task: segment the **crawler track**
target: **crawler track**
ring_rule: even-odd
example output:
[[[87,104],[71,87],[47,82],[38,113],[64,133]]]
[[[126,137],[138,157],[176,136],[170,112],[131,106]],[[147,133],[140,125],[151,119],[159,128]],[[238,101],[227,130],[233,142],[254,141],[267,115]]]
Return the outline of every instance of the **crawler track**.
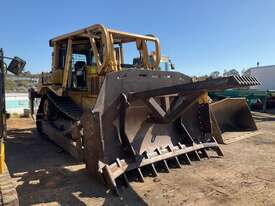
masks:
[[[50,101],[54,104],[56,108],[64,114],[69,117],[73,120],[80,120],[80,118],[82,114],[82,110],[78,105],[73,102],[71,98],[67,96],[61,97],[58,96],[53,93],[47,93],[47,96]]]
[[[18,198],[14,183],[13,182],[10,176],[8,169],[6,168],[3,174],[0,175],[0,205],[3,206],[18,206],[19,204]]]

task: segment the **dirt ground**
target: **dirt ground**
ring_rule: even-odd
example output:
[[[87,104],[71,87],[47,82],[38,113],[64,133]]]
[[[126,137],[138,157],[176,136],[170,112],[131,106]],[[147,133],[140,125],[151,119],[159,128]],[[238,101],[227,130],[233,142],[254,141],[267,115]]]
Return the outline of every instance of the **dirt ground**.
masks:
[[[214,205],[264,205],[275,206],[275,116],[265,114],[253,113],[262,134],[228,145],[222,145],[225,156],[221,158],[213,158],[206,160],[193,162],[192,166],[185,166],[181,169],[172,169],[170,173],[161,173],[158,178],[146,177],[144,183],[132,182],[130,186],[124,190],[121,197],[116,197],[106,192],[106,188],[92,179],[87,172],[84,165],[76,161],[47,139],[41,137],[36,133],[34,122],[30,119],[13,118],[8,121],[9,129],[9,137],[6,143],[6,159],[11,175],[16,183],[19,197],[20,205],[119,205],[197,205],[201,206]]]

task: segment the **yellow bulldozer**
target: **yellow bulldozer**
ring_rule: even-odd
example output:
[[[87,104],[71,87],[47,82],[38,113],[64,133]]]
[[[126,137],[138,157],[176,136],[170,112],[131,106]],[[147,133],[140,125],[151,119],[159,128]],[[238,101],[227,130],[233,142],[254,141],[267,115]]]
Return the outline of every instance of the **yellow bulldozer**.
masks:
[[[139,35],[110,29],[98,24],[51,39],[48,44],[53,47],[52,62],[52,69],[50,73],[42,73],[37,91],[31,90],[30,94],[31,104],[35,98],[40,98],[40,104],[37,110],[36,117],[37,128],[40,133],[46,135],[65,150],[77,158],[84,161],[91,174],[100,179],[111,189],[119,194],[118,182],[128,184],[128,173],[135,173],[140,181],[144,181],[144,174],[157,176],[159,171],[169,171],[171,167],[179,167],[185,163],[191,164],[194,159],[208,158],[211,151],[222,157],[222,151],[212,135],[208,98],[208,91],[259,84],[255,78],[246,78],[235,76],[209,80],[194,83],[191,78],[179,72],[165,71],[158,70],[161,57],[159,39],[153,35]],[[137,55],[138,59],[133,60]]]

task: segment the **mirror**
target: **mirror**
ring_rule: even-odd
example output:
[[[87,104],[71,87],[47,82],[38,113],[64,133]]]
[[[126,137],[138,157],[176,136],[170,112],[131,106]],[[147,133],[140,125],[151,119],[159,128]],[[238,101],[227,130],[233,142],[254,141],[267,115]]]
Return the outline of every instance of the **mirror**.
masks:
[[[169,57],[168,61],[170,65],[171,70],[175,70],[175,66],[172,62],[170,58]]]
[[[10,72],[17,75],[18,74],[22,72],[26,63],[25,61],[20,58],[15,56],[10,63],[7,69]]]

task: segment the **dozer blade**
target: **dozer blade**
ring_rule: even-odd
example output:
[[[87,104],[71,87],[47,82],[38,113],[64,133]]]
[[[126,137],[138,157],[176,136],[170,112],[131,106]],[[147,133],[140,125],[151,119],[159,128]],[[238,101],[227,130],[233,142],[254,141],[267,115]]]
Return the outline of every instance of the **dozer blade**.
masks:
[[[258,134],[257,128],[251,113],[248,106],[245,98],[227,98],[210,104],[211,117],[212,123],[212,128],[213,134],[218,143],[223,144],[227,144],[246,138],[253,136]]]
[[[161,171],[168,171],[175,166],[180,167],[182,163],[191,164],[191,160],[198,160],[209,157],[208,153],[213,150],[218,156],[222,156],[223,154],[218,144],[210,132],[212,132],[207,94],[207,90],[213,90],[219,88],[226,88],[239,87],[243,85],[257,84],[256,79],[243,79],[239,77],[231,77],[199,82],[193,83],[182,74],[175,72],[165,72],[134,70],[127,70],[119,72],[107,74],[101,87],[96,104],[91,112],[84,112],[82,119],[85,160],[87,168],[94,175],[102,178],[109,187],[118,193],[117,183],[124,182],[127,186],[129,177],[128,173],[136,173],[143,182],[143,177],[149,170],[151,175],[156,175]]]
[[[92,132],[96,135],[95,130],[100,131],[104,136],[101,142],[97,142],[104,148],[97,154],[100,160],[98,167],[98,171],[103,177],[108,186],[118,193],[117,183],[121,178],[127,186],[128,182],[128,172],[133,171],[138,175],[140,180],[143,180],[144,170],[149,171],[152,175],[156,175],[162,171],[169,172],[170,168],[181,167],[181,164],[190,164],[192,159],[200,160],[208,157],[209,150],[213,151],[219,156],[224,155],[215,140],[211,135],[211,126],[210,122],[208,104],[200,104],[198,100],[206,93],[200,92],[191,95],[170,97],[165,96],[146,99],[138,99],[128,102],[125,95],[121,95],[115,107],[117,108],[116,115],[109,110],[105,115],[99,116],[95,112],[91,118],[95,118],[93,121],[94,126],[99,127]],[[169,110],[163,109],[162,102],[165,102],[165,97],[167,101],[171,101]],[[85,147],[89,147],[89,143],[84,141]],[[89,158],[85,160],[89,166]],[[93,140],[94,150],[96,144]],[[102,127],[96,123],[102,123]],[[84,136],[86,135],[84,125]],[[89,148],[84,149],[89,152]],[[93,159],[92,154],[88,154]]]

